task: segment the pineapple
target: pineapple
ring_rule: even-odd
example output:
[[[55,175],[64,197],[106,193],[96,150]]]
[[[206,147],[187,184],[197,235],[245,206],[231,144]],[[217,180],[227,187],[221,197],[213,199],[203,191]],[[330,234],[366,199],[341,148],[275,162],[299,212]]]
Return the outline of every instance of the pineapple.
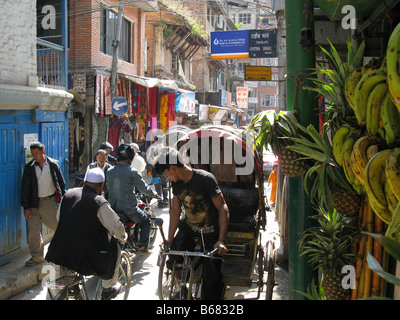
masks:
[[[289,177],[296,177],[301,175],[305,173],[309,167],[307,162],[299,154],[288,149],[283,148],[277,151],[276,155],[278,156],[280,168],[285,175]]]
[[[363,201],[363,196],[351,191],[342,189],[338,189],[334,191],[332,199],[333,203],[332,203],[335,208],[340,212],[350,217],[357,217]]]
[[[308,262],[313,269],[322,272],[322,286],[324,294],[327,300],[345,300],[349,299],[351,293],[351,289],[344,289],[342,286],[342,279],[344,275],[340,273],[344,265],[354,265],[354,256],[351,252],[352,242],[352,233],[350,223],[350,219],[336,210],[329,211],[320,206],[318,208],[319,214],[312,217],[318,222],[318,226],[313,226],[305,230],[300,240],[301,257],[305,255],[308,257]]]
[[[302,156],[286,148],[294,142],[290,139],[298,136],[299,132],[298,126],[296,124],[297,121],[292,111],[281,111],[277,115],[273,109],[268,111],[259,113],[253,119],[247,130],[254,129],[259,132],[256,140],[256,144],[260,144],[266,148],[271,150],[274,154],[278,156],[279,166],[282,172],[289,177],[294,177],[302,175],[306,172],[309,166],[308,160],[304,160]]]
[[[337,273],[331,274],[327,273],[323,273],[322,280],[322,288],[325,296],[327,300],[349,300],[351,294],[351,290],[349,289],[344,289],[342,285],[342,279],[344,275],[341,273]]]

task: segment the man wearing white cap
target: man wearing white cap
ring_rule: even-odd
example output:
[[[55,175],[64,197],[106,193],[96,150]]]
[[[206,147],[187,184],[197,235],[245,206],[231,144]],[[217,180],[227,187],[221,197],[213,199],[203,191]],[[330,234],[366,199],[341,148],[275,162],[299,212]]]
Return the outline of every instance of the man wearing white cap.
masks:
[[[103,279],[102,284],[103,288],[102,299],[107,300],[116,297],[121,288],[117,286],[118,270],[118,262],[120,255],[120,248],[117,241],[125,242],[127,236],[123,225],[120,221],[118,216],[107,201],[101,194],[105,178],[103,171],[99,168],[94,168],[87,171],[83,187],[69,189],[62,199],[57,215],[59,221],[58,226],[47,252],[46,260],[61,267],[59,276],[67,274],[72,270],[84,275],[96,275]]]

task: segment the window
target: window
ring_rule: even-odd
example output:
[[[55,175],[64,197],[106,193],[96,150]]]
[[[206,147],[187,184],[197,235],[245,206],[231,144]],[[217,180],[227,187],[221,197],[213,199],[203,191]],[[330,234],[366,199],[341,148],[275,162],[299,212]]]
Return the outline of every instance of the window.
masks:
[[[113,54],[113,48],[112,44],[114,39],[117,26],[118,14],[108,9],[103,9],[101,15],[101,21],[100,26],[101,30],[100,34],[101,38],[101,43],[100,48],[101,52],[111,55]],[[121,34],[119,46],[119,58],[127,62],[131,62],[131,23],[123,17],[121,29]]]
[[[240,12],[238,21],[239,23],[242,22],[244,24],[250,24],[251,22],[251,14],[249,13],[241,13]]]

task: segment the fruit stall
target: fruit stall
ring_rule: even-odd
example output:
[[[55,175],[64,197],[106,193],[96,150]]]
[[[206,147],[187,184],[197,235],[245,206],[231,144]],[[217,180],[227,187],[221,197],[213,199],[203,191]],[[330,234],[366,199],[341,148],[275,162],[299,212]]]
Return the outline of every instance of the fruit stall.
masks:
[[[316,213],[310,217],[314,223],[302,232],[298,246],[300,251],[316,274],[303,295],[310,299],[344,300],[400,298],[397,292],[400,285],[400,200],[400,24],[393,26],[384,54],[379,57],[366,57],[366,41],[360,41],[356,48],[348,40],[346,54],[340,54],[331,42],[327,48],[321,48],[326,62],[319,64],[307,76],[307,84],[301,88],[315,93],[316,97],[324,97],[325,105],[319,111],[321,121],[318,128],[311,124],[304,126],[299,122],[297,109],[277,112],[272,110],[261,112],[254,117],[248,128],[257,132],[256,143],[268,148],[278,156],[280,173],[288,177],[303,176],[303,187]]]

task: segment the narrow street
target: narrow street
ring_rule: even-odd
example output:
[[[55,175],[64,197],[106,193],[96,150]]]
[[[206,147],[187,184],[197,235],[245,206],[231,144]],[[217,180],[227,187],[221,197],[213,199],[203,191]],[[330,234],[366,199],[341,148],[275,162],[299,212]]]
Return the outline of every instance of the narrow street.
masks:
[[[132,259],[132,281],[128,300],[158,300],[157,288],[158,286],[158,275],[159,269],[157,265],[157,261],[159,249],[159,245],[162,241],[160,233],[158,232],[152,254],[148,255],[134,256]],[[276,264],[275,273],[275,280],[279,285],[275,286],[273,296],[273,300],[288,300],[288,273],[283,267]],[[46,289],[42,287],[42,283],[38,284],[11,298],[8,300],[46,300]],[[258,289],[256,282],[251,288],[245,287],[231,287],[228,300],[248,299],[256,298]],[[278,227],[275,218],[275,211],[267,212],[267,229],[263,235],[263,239],[273,237],[277,234]],[[155,213],[157,217],[161,217],[164,221],[164,230],[168,230],[169,216],[167,207],[162,209],[155,207]],[[92,296],[97,283],[97,279],[92,278],[87,281],[89,288],[89,295]],[[265,287],[261,293],[260,300],[265,300]],[[267,272],[264,276],[264,281],[266,281]],[[257,281],[257,276],[253,281]],[[261,243],[265,244],[264,239]]]

